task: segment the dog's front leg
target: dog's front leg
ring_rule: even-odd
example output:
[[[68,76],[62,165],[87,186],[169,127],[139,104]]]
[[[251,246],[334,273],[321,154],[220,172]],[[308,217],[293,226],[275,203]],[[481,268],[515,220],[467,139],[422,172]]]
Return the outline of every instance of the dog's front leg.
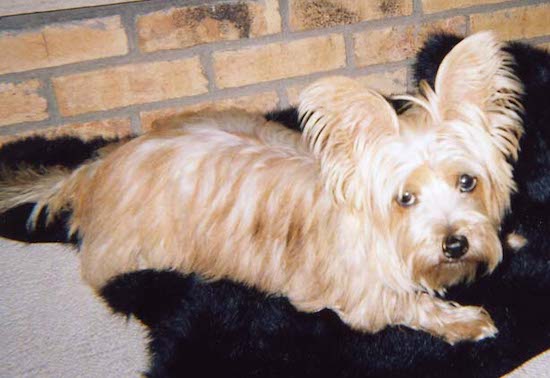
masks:
[[[493,322],[490,316],[482,307],[472,306],[462,306],[454,302],[447,301],[431,296],[426,293],[417,293],[411,304],[410,312],[408,314],[406,308],[403,314],[405,318],[402,324],[415,329],[420,329],[442,338],[451,344],[461,341],[478,341],[488,337],[494,337],[498,331]]]

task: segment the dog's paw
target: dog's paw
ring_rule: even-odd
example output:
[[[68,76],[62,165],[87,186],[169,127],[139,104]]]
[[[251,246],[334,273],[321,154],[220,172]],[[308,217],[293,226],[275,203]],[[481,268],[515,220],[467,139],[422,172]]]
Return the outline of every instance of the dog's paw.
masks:
[[[489,314],[482,307],[468,306],[455,308],[452,315],[451,314],[441,329],[441,335],[448,343],[453,344],[462,341],[479,341],[486,338],[495,337],[498,332]]]

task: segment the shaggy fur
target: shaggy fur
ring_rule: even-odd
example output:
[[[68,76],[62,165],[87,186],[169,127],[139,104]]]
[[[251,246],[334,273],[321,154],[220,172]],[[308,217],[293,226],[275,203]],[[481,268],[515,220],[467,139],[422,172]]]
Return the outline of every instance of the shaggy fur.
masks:
[[[87,141],[74,137],[62,137],[51,140],[38,136],[28,138],[4,145],[0,150],[0,160],[2,168],[0,172],[0,182],[6,179],[5,175],[21,167],[31,168],[37,172],[44,172],[49,168],[62,166],[68,170],[74,169],[86,161],[97,157],[100,149],[106,146],[119,143],[119,139],[112,139],[106,140],[100,137]],[[32,202],[15,206],[0,214],[0,236],[26,242],[69,242],[74,244],[78,242],[78,235],[68,236],[68,222],[70,215],[70,210],[59,212],[50,222],[46,224],[46,209],[42,210],[38,216],[35,227],[31,229],[27,227],[27,219],[35,206]]]
[[[399,116],[382,96],[345,77],[323,79],[305,89],[300,97],[301,134],[258,116],[234,112],[202,114],[157,125],[156,130],[118,147],[101,149],[98,158],[69,171],[53,167],[44,172],[20,166],[0,184],[0,210],[31,202],[38,202],[28,222],[32,228],[44,207],[49,209],[47,220],[66,208],[71,208],[70,235],[80,233],[82,240],[80,247],[83,279],[98,290],[117,275],[143,269],[175,269],[184,273],[195,272],[210,280],[229,278],[269,293],[286,295],[298,310],[315,312],[329,307],[353,328],[373,333],[395,323],[425,330],[452,343],[494,336],[497,331],[484,309],[444,301],[434,295],[459,282],[472,281],[481,266],[491,273],[503,257],[497,231],[515,189],[510,161],[515,161],[521,130],[519,97],[522,88],[510,67],[512,60],[492,34],[487,32],[468,37],[449,52],[440,65],[433,90],[421,81],[419,96],[403,96],[412,106]]]
[[[103,296],[115,310],[123,314],[135,315],[149,327],[152,338],[149,346],[152,356],[149,377],[176,377],[184,375],[262,377],[388,377],[499,377],[550,346],[550,309],[545,304],[550,295],[550,158],[550,110],[547,105],[547,94],[550,90],[550,55],[540,50],[520,44],[514,44],[507,48],[516,59],[516,73],[525,85],[524,105],[526,133],[522,139],[519,159],[514,168],[519,192],[512,197],[512,213],[504,220],[503,233],[519,232],[530,241],[519,253],[505,253],[504,260],[493,274],[467,287],[460,285],[449,292],[446,297],[463,303],[484,305],[492,315],[499,330],[498,338],[451,346],[426,334],[402,328],[390,328],[373,335],[360,334],[345,327],[335,314],[327,310],[314,314],[299,313],[283,298],[266,298],[263,294],[226,281],[206,284],[194,276],[182,276],[173,272],[142,271],[121,276],[103,289]],[[432,37],[417,57],[416,78],[432,82],[441,59],[460,39],[454,36],[442,35]],[[285,118],[290,127],[297,125],[297,119]]]
[[[500,331],[497,338],[473,344],[463,344],[451,347],[425,334],[392,327],[373,336],[352,332],[329,310],[314,314],[299,314],[283,298],[267,298],[253,290],[223,281],[209,284],[171,272],[142,271],[121,276],[103,289],[103,294],[116,311],[130,315],[134,314],[150,327],[152,360],[150,376],[216,375],[235,376],[442,376],[499,376],[535,354],[549,347],[550,333],[547,306],[541,306],[541,300],[548,297],[550,289],[548,221],[549,207],[547,185],[550,163],[548,159],[548,112],[544,95],[550,88],[550,60],[545,53],[523,46],[513,46],[511,50],[519,65],[516,72],[526,85],[525,103],[527,136],[522,139],[523,151],[517,164],[516,175],[520,192],[512,200],[513,213],[505,222],[505,229],[519,231],[529,239],[529,244],[517,255],[508,255],[492,276],[467,289],[460,287],[449,293],[449,298],[472,304],[483,304],[491,313]],[[420,55],[420,63],[437,67],[439,61],[430,59],[436,51],[443,55],[458,41],[452,37],[442,37],[431,41]],[[433,79],[435,71],[427,69],[420,78]],[[516,210],[523,210],[522,214],[516,217]],[[528,145],[532,153],[524,154]],[[285,117],[295,127],[297,123]]]

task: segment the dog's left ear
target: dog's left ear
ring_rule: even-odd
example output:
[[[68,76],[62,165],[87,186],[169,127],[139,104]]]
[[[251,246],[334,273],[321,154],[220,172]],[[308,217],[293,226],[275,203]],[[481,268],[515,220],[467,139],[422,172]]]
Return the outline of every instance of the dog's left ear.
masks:
[[[521,83],[515,75],[513,70],[514,58],[502,49],[502,45],[492,32],[480,32],[466,38],[456,45],[444,58],[438,70],[434,86],[439,116],[444,120],[460,119],[467,121],[473,117],[482,116],[486,130],[491,136],[493,142],[508,160],[516,160],[518,156],[519,140],[523,131],[521,120],[522,107],[520,103],[520,97],[523,91]]]
[[[357,81],[346,77],[330,77],[319,80],[303,90],[300,96],[299,113],[303,130],[303,137],[310,149],[321,161],[321,170],[328,188],[332,193],[336,202],[345,203],[359,209],[365,205],[364,187],[367,183],[359,169],[359,165],[371,164],[370,162],[379,158],[378,149],[398,134],[399,123],[396,112],[383,96],[367,88]]]

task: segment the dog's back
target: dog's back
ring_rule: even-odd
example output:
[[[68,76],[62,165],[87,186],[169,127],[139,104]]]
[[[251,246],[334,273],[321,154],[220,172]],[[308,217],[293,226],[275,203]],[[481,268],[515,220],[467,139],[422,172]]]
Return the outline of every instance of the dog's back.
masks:
[[[143,268],[177,268],[184,271],[197,272],[208,278],[230,277],[265,288],[283,287],[293,269],[302,265],[302,257],[330,239],[332,235],[323,235],[323,240],[314,240],[320,222],[331,223],[335,219],[327,219],[326,207],[331,203],[323,198],[317,160],[308,153],[299,133],[257,116],[244,113],[225,112],[192,116],[135,139],[72,171],[51,169],[41,174],[27,174],[26,180],[4,181],[1,202],[6,208],[28,201],[38,202],[34,215],[46,206],[52,215],[63,209],[70,208],[72,212],[70,228],[82,236],[81,252],[83,275],[89,283],[98,288],[115,275]],[[26,174],[18,172],[14,178]],[[22,193],[31,193],[23,198]]]

